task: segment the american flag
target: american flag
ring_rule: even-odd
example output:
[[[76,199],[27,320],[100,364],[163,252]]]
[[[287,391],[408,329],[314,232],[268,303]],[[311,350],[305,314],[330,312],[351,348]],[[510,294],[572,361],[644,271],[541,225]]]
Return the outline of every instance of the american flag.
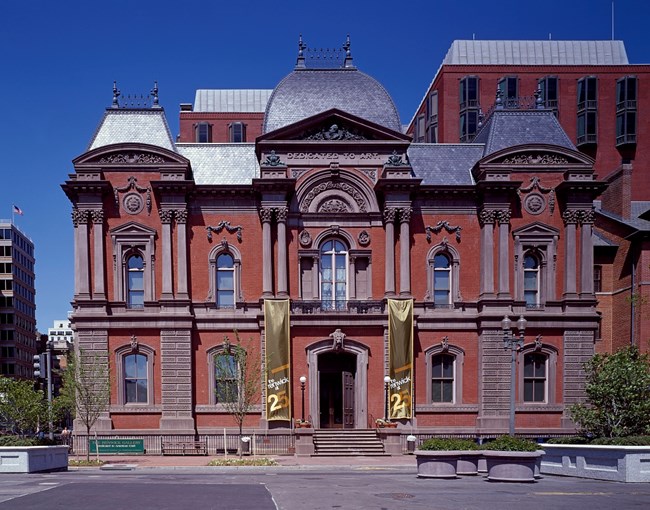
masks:
[[[23,215],[23,211],[17,206],[14,203],[13,208],[13,212],[14,214]]]

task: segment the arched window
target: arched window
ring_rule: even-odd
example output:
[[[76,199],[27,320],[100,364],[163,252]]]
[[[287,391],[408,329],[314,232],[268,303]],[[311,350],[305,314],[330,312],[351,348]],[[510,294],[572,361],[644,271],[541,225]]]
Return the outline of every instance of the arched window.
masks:
[[[348,252],[346,247],[341,241],[334,239],[330,239],[323,243],[320,250],[320,273],[321,305],[323,310],[342,310],[346,309],[347,291],[348,261]]]
[[[131,354],[123,357],[124,393],[124,402],[127,404],[146,404],[148,401],[148,377],[147,356],[142,354]]]
[[[436,354],[431,356],[431,401],[434,403],[454,403],[455,356],[445,353],[441,354]]]
[[[434,305],[449,305],[451,302],[451,286],[452,274],[451,270],[452,266],[450,256],[446,253],[442,252],[435,255],[434,259],[433,282],[433,287]]]
[[[216,304],[218,308],[233,308],[235,304],[235,267],[234,260],[231,254],[223,252],[217,257],[216,266]]]
[[[547,398],[548,357],[544,353],[533,352],[524,355],[523,386],[523,402],[546,402]]]
[[[239,372],[237,360],[234,355],[224,351],[222,351],[214,355],[214,378],[215,384],[214,388],[215,398],[215,403],[219,404],[236,402],[239,397],[239,378],[238,376]]]
[[[540,303],[540,266],[538,257],[528,251],[524,256],[524,298],[527,307],[532,308],[537,307]]]
[[[138,253],[133,253],[128,256],[126,267],[127,271],[126,284],[127,282],[127,306],[130,308],[144,308],[144,262],[142,256]]]

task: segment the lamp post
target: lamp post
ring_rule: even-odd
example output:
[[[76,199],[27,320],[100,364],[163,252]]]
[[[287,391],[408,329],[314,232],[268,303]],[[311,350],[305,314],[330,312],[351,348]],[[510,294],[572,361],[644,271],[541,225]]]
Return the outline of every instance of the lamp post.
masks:
[[[504,345],[504,349],[511,349],[511,373],[510,396],[509,436],[515,436],[515,401],[516,379],[516,351],[524,346],[524,332],[526,328],[527,322],[523,315],[517,320],[516,325],[519,335],[518,337],[514,335],[511,328],[512,322],[507,315],[501,321]]]
[[[304,375],[300,377],[301,393],[301,402],[302,416],[301,421],[304,422],[305,420],[305,386],[307,378]]]
[[[390,375],[389,377],[388,375],[384,377],[385,391],[385,412],[384,419],[385,421],[389,421],[389,387],[391,380]]]

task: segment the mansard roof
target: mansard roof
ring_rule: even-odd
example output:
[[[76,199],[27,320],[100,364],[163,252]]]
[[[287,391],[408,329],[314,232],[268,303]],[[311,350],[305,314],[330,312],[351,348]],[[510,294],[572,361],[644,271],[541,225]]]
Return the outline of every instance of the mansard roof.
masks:
[[[417,177],[422,179],[422,185],[474,185],[474,180],[470,171],[475,163],[483,157],[485,145],[481,144],[436,144],[414,143],[409,146],[407,154],[414,173]]]
[[[498,110],[493,111],[472,142],[485,145],[484,157],[506,148],[522,145],[539,144],[559,146],[576,151],[577,149],[563,129],[551,110]]]
[[[104,146],[122,143],[139,143],[153,145],[175,151],[173,140],[164,112],[163,108],[135,109],[107,108],[104,115],[89,144],[88,151]]]
[[[263,129],[264,134],[270,132],[325,111],[336,108],[401,133],[402,129],[397,109],[389,94],[381,84],[373,78],[353,67],[332,69],[317,69],[297,68],[282,80],[274,90],[267,105]]]
[[[443,61],[443,65],[628,65],[629,63],[623,41],[613,40],[583,41],[541,40],[454,40]]]
[[[195,100],[193,108],[193,112],[235,112],[239,113],[246,112],[264,112],[273,89],[198,89],[195,94]]]
[[[254,143],[235,143],[215,144],[193,143],[178,143],[177,148],[178,153],[190,160],[192,167],[195,183],[199,185],[250,185],[253,179],[259,177],[260,172]]]

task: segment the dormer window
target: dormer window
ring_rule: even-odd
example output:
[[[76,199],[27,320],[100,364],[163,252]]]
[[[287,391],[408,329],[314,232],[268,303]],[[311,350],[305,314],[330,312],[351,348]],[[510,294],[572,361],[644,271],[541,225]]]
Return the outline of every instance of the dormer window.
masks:
[[[229,136],[230,142],[235,143],[242,143],[246,141],[246,124],[239,122],[234,122],[229,125]]]
[[[212,126],[207,122],[200,122],[195,125],[195,141],[198,143],[212,143]]]

